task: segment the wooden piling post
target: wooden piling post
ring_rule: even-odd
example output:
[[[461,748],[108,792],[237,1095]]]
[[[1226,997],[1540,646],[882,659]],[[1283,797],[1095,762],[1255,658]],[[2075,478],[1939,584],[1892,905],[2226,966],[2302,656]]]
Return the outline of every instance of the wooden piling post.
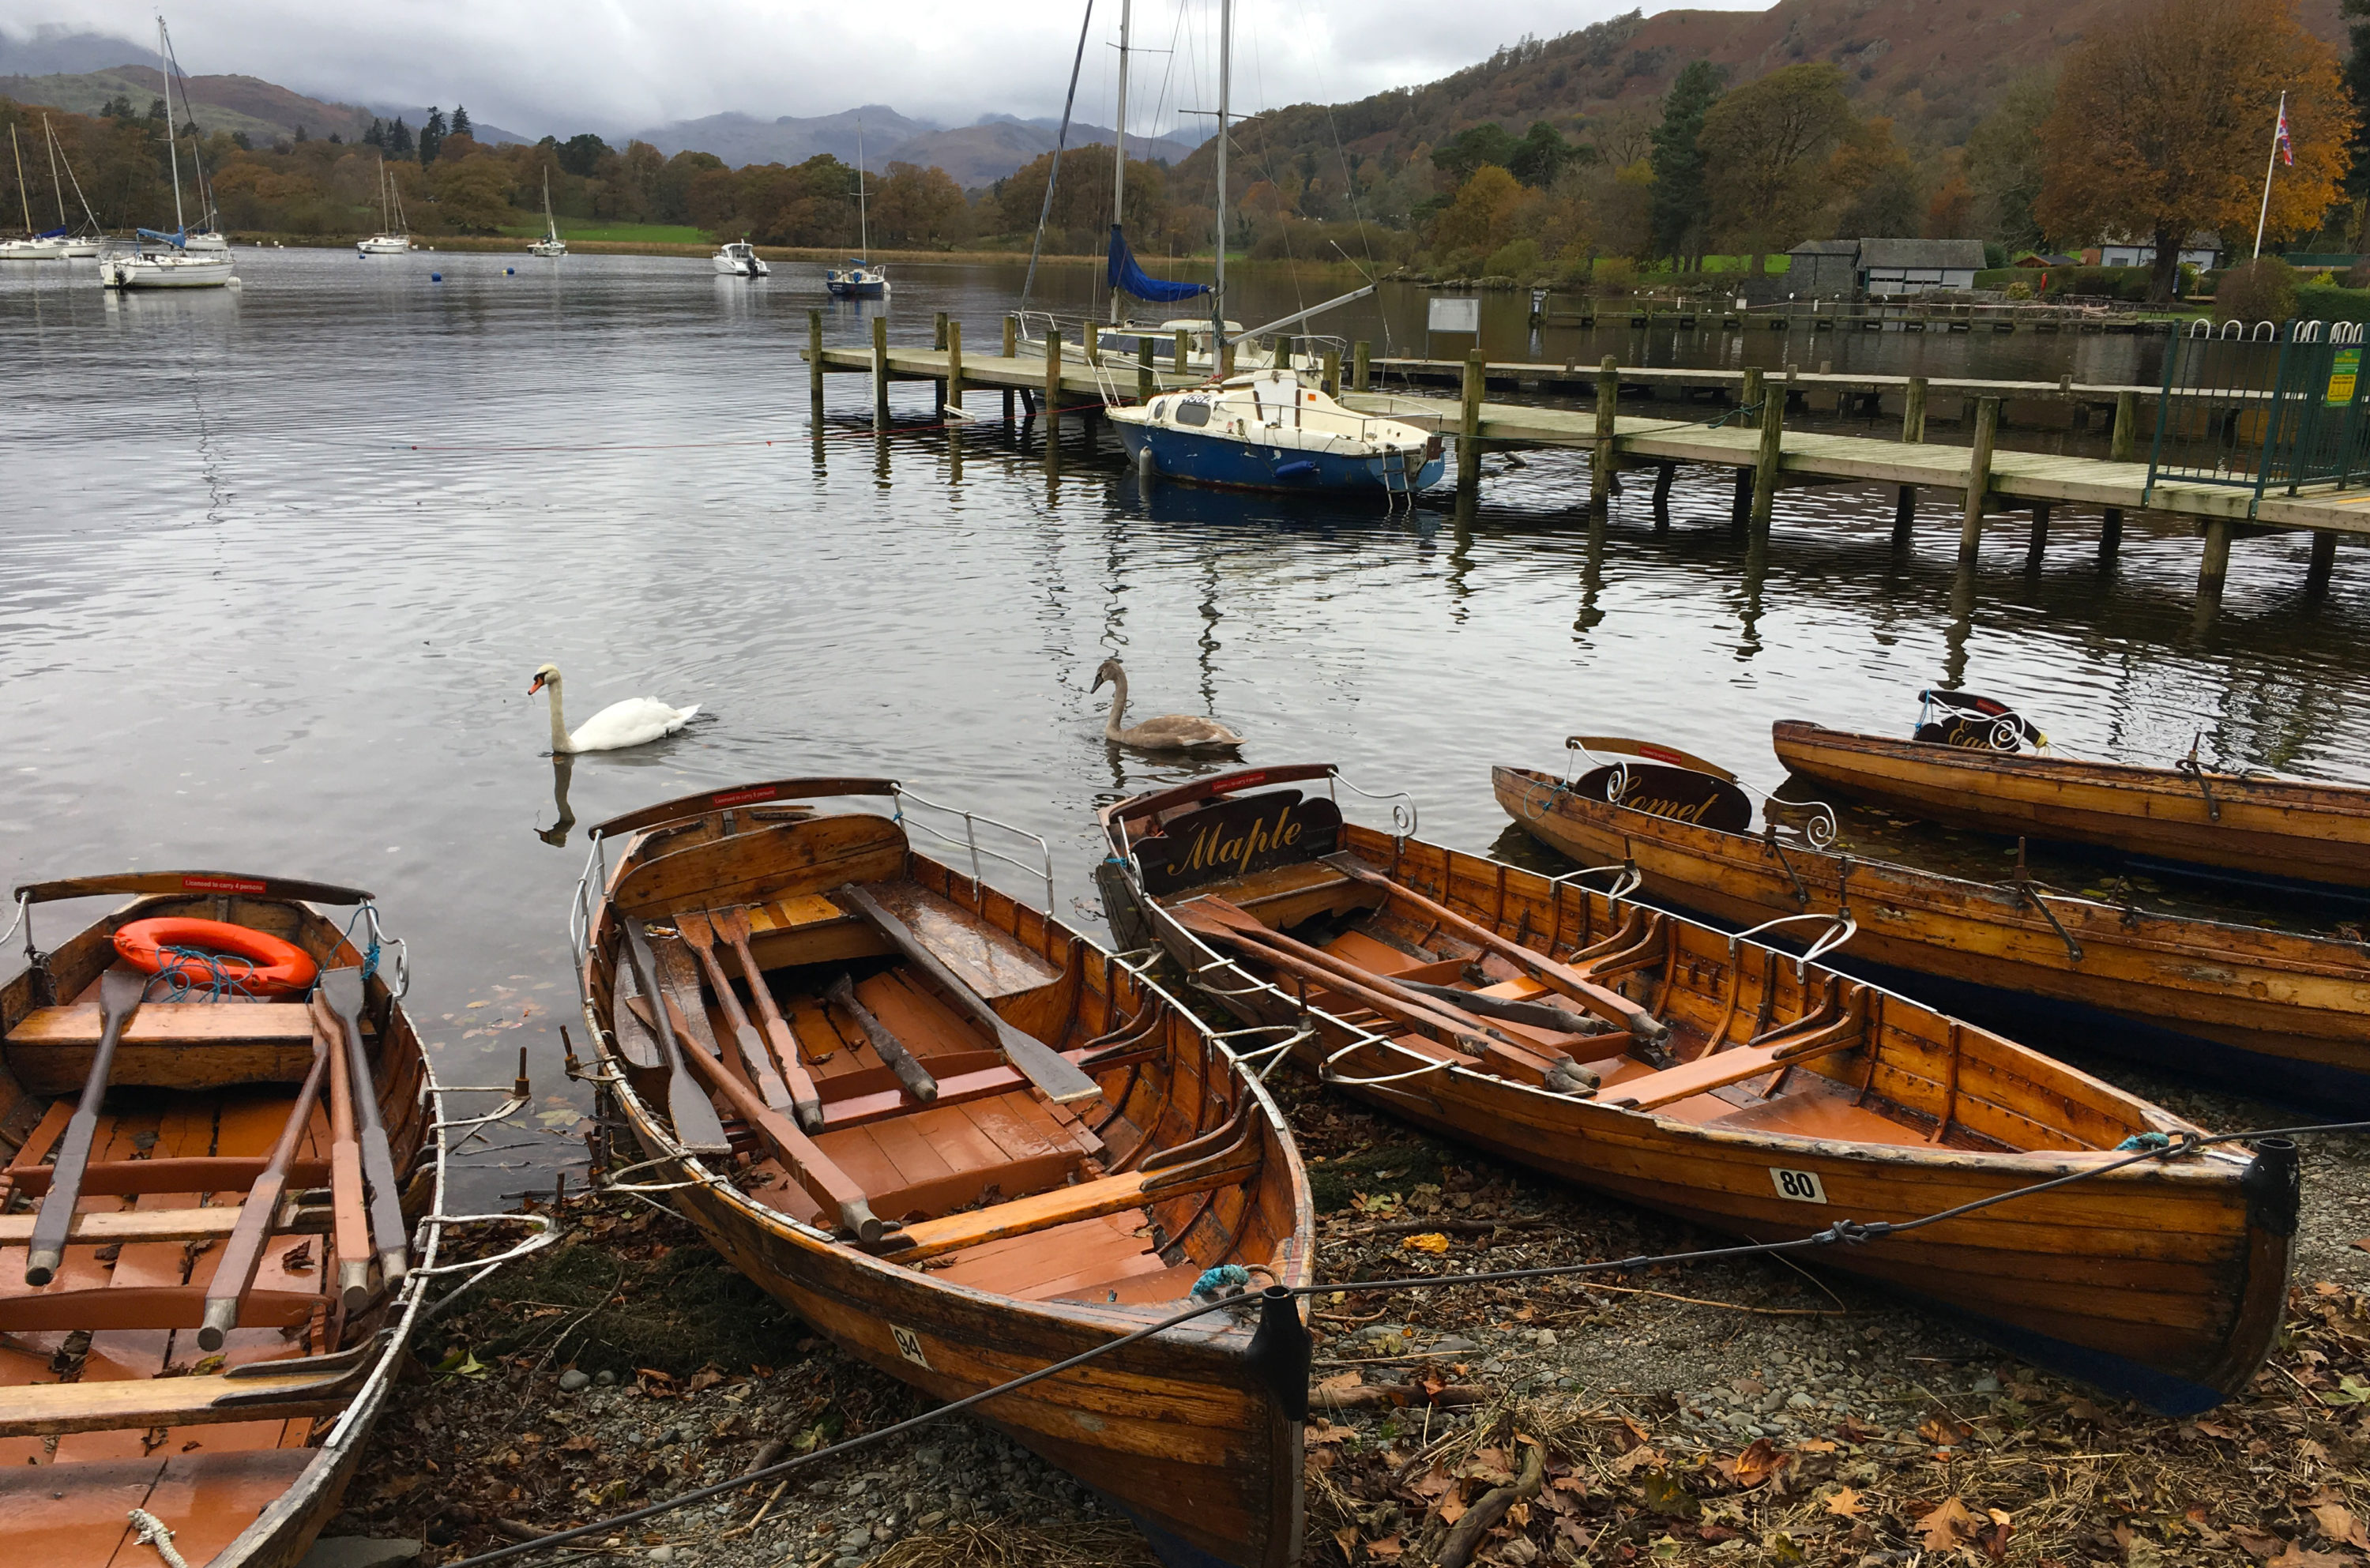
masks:
[[[1059,465],[1058,414],[1061,394],[1062,340],[1058,329],[1050,329],[1046,337],[1046,363],[1042,427],[1045,444],[1044,466],[1049,474],[1057,472]]]
[[[1667,531],[1669,525],[1669,500],[1676,471],[1676,464],[1666,462],[1656,466],[1656,474],[1652,498],[1652,513],[1657,533]]]
[[[811,404],[814,419],[820,422],[824,403],[824,375],[823,312],[818,308],[809,309]]]
[[[1480,455],[1479,431],[1486,363],[1479,349],[1470,352],[1464,368],[1459,416],[1456,483],[1460,491],[1469,491],[1478,485]]]
[[[1338,350],[1329,348],[1323,352],[1320,374],[1321,388],[1327,396],[1338,398],[1341,392],[1340,355]]]
[[[1185,374],[1189,367],[1189,346],[1190,335],[1187,329],[1179,329],[1175,331],[1174,343],[1174,370],[1180,375]]]
[[[2099,549],[2100,563],[2102,567],[2111,563],[2119,552],[2123,525],[2123,508],[2111,507],[2104,510]]]
[[[2211,604],[2218,601],[2226,582],[2234,528],[2228,519],[2215,518],[2206,521],[2204,534],[2204,548],[2199,581],[2199,597],[2201,604]]]
[[[2117,462],[2133,462],[2136,437],[2137,409],[2138,394],[2132,389],[2117,393],[2114,421],[2111,440],[2110,460]]]
[[[1099,324],[1090,320],[1085,323],[1082,349],[1084,362],[1090,366],[1099,366]]]
[[[1925,437],[1927,382],[1925,376],[1912,375],[1908,380],[1905,389],[1901,440],[1905,444],[1924,443]]]
[[[1017,358],[1018,318],[1018,314],[1008,314],[1004,317],[1002,356],[1008,359]]]
[[[1774,509],[1774,497],[1780,466],[1783,416],[1787,392],[1781,387],[1773,387],[1764,394],[1749,523],[1754,534],[1765,534],[1770,524]]]
[[[1895,549],[1906,549],[1912,542],[1918,486],[1904,484],[1898,487],[1892,542]]]
[[[1273,340],[1271,363],[1277,368],[1289,369],[1294,368],[1294,340],[1290,334],[1278,334]]]
[[[945,418],[948,408],[962,408],[962,322],[949,322],[946,326],[946,398],[938,409],[938,417]]]
[[[888,395],[889,376],[887,360],[887,319],[884,315],[872,317],[872,364],[874,404],[875,429],[886,428],[890,418]]]
[[[2043,564],[2052,508],[2048,502],[2035,502],[2031,507],[2031,516],[2028,552],[2028,570],[2037,570]]]
[[[1619,388],[1618,363],[1616,357],[1608,354],[1601,362],[1596,386],[1594,433],[1591,478],[1591,509],[1602,514],[1609,510],[1613,478],[1617,460],[1617,428]]]
[[[1149,402],[1157,390],[1156,374],[1155,368],[1153,339],[1147,334],[1138,334],[1137,398],[1139,405]]]
[[[1977,398],[1975,427],[1965,492],[1960,555],[1962,566],[1972,566],[1978,558],[1990,470],[1999,421],[2001,399],[1988,397]]]
[[[933,348],[940,352],[948,351],[950,318],[948,312],[942,310],[935,313]],[[949,378],[938,378],[934,385],[935,406],[942,411],[949,398],[950,387]]]
[[[2338,538],[2333,531],[2322,530],[2313,534],[2307,577],[2307,593],[2318,594],[2326,589],[2333,573]]]
[[[1762,399],[1763,372],[1759,366],[1748,366],[1743,369],[1739,396],[1739,406],[1742,410],[1738,423],[1749,428],[1754,424]]]
[[[1361,340],[1353,345],[1352,386],[1362,393],[1370,389],[1371,363],[1371,342]]]
[[[1731,536],[1742,536],[1747,529],[1753,496],[1755,470],[1751,467],[1738,467],[1733,472],[1731,523]]]
[[[1229,378],[1235,375],[1238,346],[1237,342],[1230,340],[1225,346],[1219,363],[1219,374],[1222,378]]]

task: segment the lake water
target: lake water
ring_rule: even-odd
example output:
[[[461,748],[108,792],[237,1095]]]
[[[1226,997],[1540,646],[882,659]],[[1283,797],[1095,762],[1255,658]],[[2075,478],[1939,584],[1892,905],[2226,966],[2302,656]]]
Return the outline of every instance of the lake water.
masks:
[[[132,867],[265,870],[369,886],[414,954],[413,1007],[448,1081],[502,1081],[513,1048],[528,1045],[546,1115],[473,1159],[463,1204],[538,1184],[581,1150],[569,1125],[585,1097],[559,1076],[557,1026],[575,1021],[566,915],[585,845],[561,825],[544,700],[524,694],[536,665],[564,669],[571,724],[618,698],[649,694],[702,709],[686,734],[638,751],[575,759],[566,798],[576,823],[725,782],[803,773],[880,773],[1028,827],[1053,845],[1060,913],[1095,931],[1093,806],[1180,771],[1106,747],[1091,672],[1108,653],[1126,658],[1138,713],[1214,712],[1249,735],[1248,761],[1336,759],[1363,785],[1414,791],[1426,836],[1486,849],[1507,830],[1487,784],[1493,761],[1559,767],[1563,736],[1580,731],[1655,735],[1774,783],[1766,726],[1780,716],[1902,731],[1923,686],[1950,679],[2018,700],[2071,745],[2160,760],[2205,730],[2207,753],[2327,777],[2366,778],[2364,566],[2349,548],[2326,594],[2307,597],[2302,538],[2241,541],[2218,618],[2192,610],[2198,541],[2169,522],[2134,518],[2111,571],[2095,560],[2096,518],[2063,515],[2045,567],[2027,572],[2021,518],[1999,519],[1969,601],[1954,605],[1955,498],[1937,501],[1906,555],[1891,548],[1892,492],[1850,486],[1784,493],[1766,553],[1730,537],[1726,473],[1682,473],[1663,532],[1637,486],[1592,530],[1577,455],[1491,459],[1478,510],[1346,508],[1137,485],[1115,448],[1071,445],[1057,480],[993,418],[965,435],[959,478],[922,384],[892,391],[904,432],[875,440],[863,381],[835,376],[818,449],[799,351],[816,304],[837,341],[866,335],[865,308],[825,300],[814,268],[786,264],[759,284],[716,278],[701,259],[240,251],[241,292],[110,297],[80,264],[0,271],[0,363],[8,367],[0,525],[0,864],[10,882]],[[2120,380],[2146,371],[2137,340],[1851,337],[1831,356],[1861,368]],[[926,341],[936,309],[958,314],[973,353],[993,351],[1018,268],[896,267],[892,335]],[[1783,346],[1714,334],[1639,347],[1622,333],[1548,335],[1548,354],[1783,358]],[[1325,325],[1418,348],[1424,294],[1398,289]],[[1258,274],[1230,313],[1256,322],[1335,290]],[[1041,270],[1039,303],[1084,308],[1090,272]],[[1521,296],[1491,300],[1492,352],[1524,351]],[[48,905],[34,915],[45,940],[88,914]]]

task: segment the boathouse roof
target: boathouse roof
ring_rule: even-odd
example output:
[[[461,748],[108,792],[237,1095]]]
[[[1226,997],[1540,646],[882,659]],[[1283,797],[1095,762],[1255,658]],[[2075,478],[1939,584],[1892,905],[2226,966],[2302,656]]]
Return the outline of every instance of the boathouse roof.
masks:
[[[1864,237],[1857,242],[1860,269],[1893,269],[1979,271],[1985,266],[1985,252],[1982,241],[1968,239],[1875,238]]]

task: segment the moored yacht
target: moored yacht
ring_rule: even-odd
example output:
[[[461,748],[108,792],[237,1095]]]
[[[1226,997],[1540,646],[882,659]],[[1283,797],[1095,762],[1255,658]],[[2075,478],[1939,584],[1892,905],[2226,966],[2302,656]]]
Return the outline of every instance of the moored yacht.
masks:
[[[1229,488],[1413,495],[1439,482],[1444,465],[1441,438],[1418,426],[1351,410],[1289,368],[1274,367],[1240,375],[1215,385],[1163,394],[1138,407],[1110,409],[1105,412],[1142,471],[1188,482]]]
[[[567,253],[567,244],[560,236],[552,215],[548,188],[548,170],[546,167],[543,178],[544,204],[546,209],[546,231],[544,236],[531,242],[528,248],[530,253],[538,257],[552,258],[564,257]]]
[[[233,262],[225,241],[210,233],[192,234],[183,215],[178,135],[167,139],[175,190],[177,231],[169,235],[141,227],[130,241],[109,241],[101,246],[98,259],[102,286],[116,289],[222,287],[233,282]],[[174,74],[164,20],[158,17],[160,74],[163,77],[167,125],[173,124],[171,98]]]
[[[395,180],[387,170],[382,154],[379,170],[379,183],[382,204],[382,230],[357,242],[357,251],[363,256],[408,253],[412,249]]]

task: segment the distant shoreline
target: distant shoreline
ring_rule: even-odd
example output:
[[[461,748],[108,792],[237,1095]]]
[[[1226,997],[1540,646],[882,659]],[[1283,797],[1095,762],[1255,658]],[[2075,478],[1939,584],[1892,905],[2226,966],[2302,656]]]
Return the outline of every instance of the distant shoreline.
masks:
[[[903,265],[951,264],[1026,264],[1031,259],[1027,250],[874,250],[866,258],[874,262]],[[710,257],[717,251],[714,244],[658,241],[582,240],[567,239],[570,254]],[[421,251],[512,254],[527,257],[528,239],[509,236],[414,236],[415,249]],[[262,248],[351,249],[362,236],[332,237],[240,232],[230,236],[235,250]],[[847,249],[837,248],[798,248],[756,246],[757,254],[770,261],[837,264],[848,259]],[[1355,271],[1351,264],[1332,261],[1255,261],[1230,254],[1230,268],[1260,270],[1280,267]],[[1046,254],[1036,258],[1041,264],[1103,266],[1107,259],[1099,255]],[[1159,265],[1209,265],[1209,257],[1157,258]]]

